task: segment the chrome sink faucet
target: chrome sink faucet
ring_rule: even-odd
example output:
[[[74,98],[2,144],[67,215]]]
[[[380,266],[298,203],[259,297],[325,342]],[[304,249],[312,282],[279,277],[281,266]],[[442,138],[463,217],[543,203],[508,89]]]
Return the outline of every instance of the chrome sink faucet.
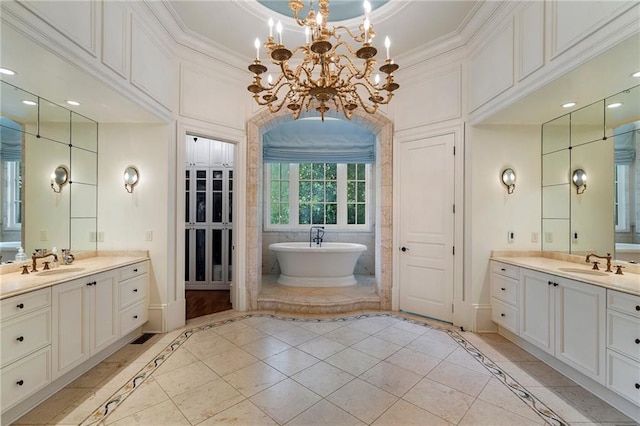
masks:
[[[609,253],[608,252],[606,256],[601,256],[594,253],[589,253],[586,257],[585,262],[588,263],[590,262],[590,258],[593,257],[601,259],[606,259],[607,261],[607,268],[605,272],[613,272],[611,268],[611,254]],[[593,262],[593,270],[598,270],[598,262],[596,261],[597,262]]]
[[[313,226],[310,228],[309,235],[309,243],[311,248],[314,242],[317,246],[321,246],[321,245],[323,241],[324,231],[324,226]],[[316,230],[316,235],[312,237],[314,229]]]

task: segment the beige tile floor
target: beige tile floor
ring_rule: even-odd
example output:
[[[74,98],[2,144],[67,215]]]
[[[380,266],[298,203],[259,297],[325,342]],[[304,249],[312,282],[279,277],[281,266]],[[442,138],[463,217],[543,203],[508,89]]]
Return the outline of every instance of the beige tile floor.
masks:
[[[143,345],[128,345],[21,418],[14,424],[90,424],[96,417],[88,417],[109,403],[109,415],[100,419],[99,424],[132,425],[205,425],[221,424],[244,425],[524,425],[545,424],[544,418],[510,389],[443,329],[424,326],[395,315],[382,316],[378,313],[340,322],[327,317],[321,322],[283,320],[270,315],[243,316],[235,311],[190,320],[185,329],[155,336]],[[570,424],[634,424],[633,421],[497,334],[480,335],[462,332],[453,334],[474,346],[533,394],[539,407],[550,409],[558,421]],[[146,371],[170,343],[174,347],[160,365]],[[136,376],[140,376],[133,391],[121,388]],[[222,325],[201,327],[230,318],[236,318]],[[186,330],[197,330],[187,338],[181,337]]]

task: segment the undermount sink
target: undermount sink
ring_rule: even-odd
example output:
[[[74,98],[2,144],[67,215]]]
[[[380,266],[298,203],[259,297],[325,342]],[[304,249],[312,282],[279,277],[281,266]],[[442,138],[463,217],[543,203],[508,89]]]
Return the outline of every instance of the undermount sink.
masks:
[[[593,270],[577,268],[573,268],[563,267],[564,268],[559,268],[559,270],[566,272],[576,273],[589,275],[602,276],[606,276],[607,274],[608,273],[597,270]]]
[[[59,268],[47,270],[44,270],[40,272],[36,273],[36,275],[41,276],[55,275],[68,273],[79,272],[83,271],[86,268],[73,268],[59,267]]]

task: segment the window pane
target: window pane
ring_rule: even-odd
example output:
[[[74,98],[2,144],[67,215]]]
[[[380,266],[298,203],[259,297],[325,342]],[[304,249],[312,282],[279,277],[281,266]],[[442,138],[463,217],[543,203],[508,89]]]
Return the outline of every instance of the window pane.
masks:
[[[358,164],[357,167],[357,179],[360,180],[364,180],[366,179],[365,174],[365,164]]]
[[[311,179],[311,164],[309,163],[301,163],[299,166],[299,178],[302,180],[307,180]]]
[[[270,223],[273,224],[279,224],[280,222],[280,217],[279,204],[277,203],[271,203],[270,208],[270,212],[271,216]]]
[[[356,187],[355,182],[348,182],[347,185],[347,200],[348,202],[352,202],[356,201],[356,196],[355,191]]]
[[[299,207],[299,224],[310,224],[311,222],[311,209],[309,204],[301,204]]]
[[[313,204],[312,206],[313,218],[313,224],[324,224],[324,205],[322,204]]]
[[[309,181],[301,181],[299,185],[299,199],[300,203],[307,203],[311,201],[311,182]]]
[[[326,165],[326,180],[336,180],[337,178],[337,164],[333,163],[331,163]]]
[[[281,204],[280,207],[280,223],[283,224],[289,224],[289,205],[287,204]]]
[[[313,166],[312,178],[315,180],[323,180],[324,178],[324,172],[325,164],[323,163],[314,163]]]
[[[329,202],[335,203],[337,200],[337,183],[335,182],[327,182],[326,185],[326,201]]]
[[[280,193],[281,201],[284,202],[288,203],[289,201],[289,182],[287,181],[282,181],[281,184],[281,188]]]
[[[357,224],[364,224],[366,223],[365,216],[365,205],[363,204],[359,204],[355,207],[357,207]]]
[[[273,182],[272,181],[271,188],[271,199],[270,197],[271,202],[279,202],[280,200],[280,183],[277,181]]]
[[[347,223],[350,224],[355,224],[356,222],[356,211],[355,204],[348,204],[347,207]]]
[[[280,178],[280,163],[271,163],[270,168],[271,179],[274,180],[276,180]]]
[[[281,176],[280,176],[282,180],[289,180],[289,173],[290,171],[289,164],[285,163],[282,163],[281,166],[280,170],[281,172]]]
[[[320,203],[324,202],[324,194],[325,190],[324,186],[324,182],[320,181],[320,182],[315,181],[313,182],[312,197],[312,202],[315,203]]]
[[[365,200],[365,182],[358,182],[357,185],[357,201],[360,202],[364,202]]]
[[[354,164],[348,164],[347,167],[347,179],[350,180],[354,180],[356,177],[356,165]]]
[[[326,207],[326,224],[337,224],[337,204],[327,204]]]

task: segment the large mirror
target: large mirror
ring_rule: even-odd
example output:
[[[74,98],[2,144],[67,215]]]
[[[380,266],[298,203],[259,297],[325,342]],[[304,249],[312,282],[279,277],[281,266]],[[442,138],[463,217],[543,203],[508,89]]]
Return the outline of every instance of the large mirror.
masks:
[[[97,193],[98,127],[96,122],[3,81],[0,88],[0,170],[2,182],[0,189],[1,208],[0,225],[0,251],[3,263],[13,260],[19,247],[23,247],[28,256],[37,249],[68,248],[77,251],[96,250],[97,208]],[[63,186],[57,183],[61,169],[68,170],[68,181]]]
[[[640,157],[638,153],[640,142],[640,86],[636,86],[550,121],[542,125],[542,250],[581,254],[593,252],[602,254],[610,253],[618,260],[640,263],[640,230],[637,225],[640,220]]]

